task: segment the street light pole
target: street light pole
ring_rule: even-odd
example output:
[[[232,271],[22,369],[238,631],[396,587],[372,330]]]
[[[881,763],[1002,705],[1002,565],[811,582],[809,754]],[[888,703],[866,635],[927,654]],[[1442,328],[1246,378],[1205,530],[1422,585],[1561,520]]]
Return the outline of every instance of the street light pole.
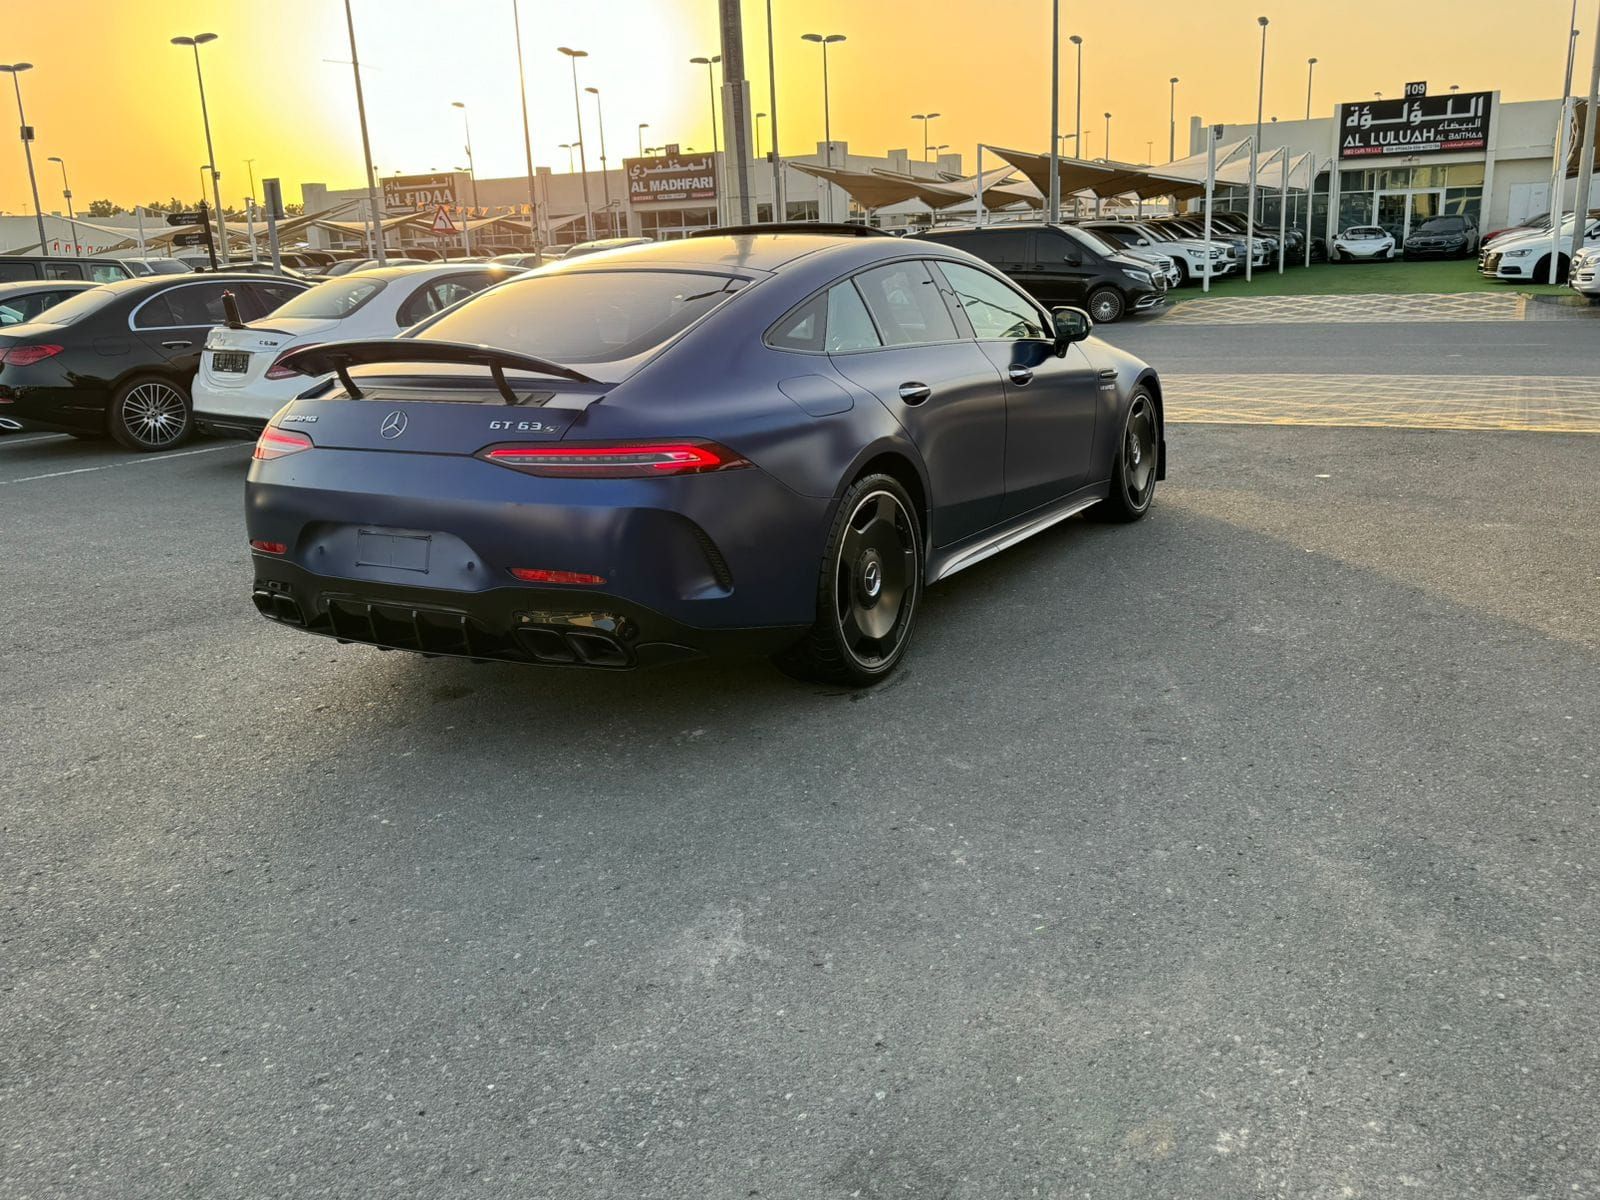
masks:
[[[40,254],[48,258],[49,253],[31,152],[32,131],[26,121],[18,76],[33,67],[30,62],[0,65],[0,69],[12,75],[17,101],[22,139],[24,146],[40,244]]]
[[[1048,219],[1051,224],[1059,223],[1061,202],[1059,109],[1060,77],[1060,0],[1052,0],[1051,13],[1051,89],[1049,185],[1047,191]],[[982,190],[981,176],[976,183],[977,189]]]
[[[1552,198],[1550,210],[1558,219],[1564,207],[1563,197],[1569,152],[1566,140],[1570,118],[1569,113],[1574,65],[1578,34],[1576,23],[1578,0],[1572,0],[1571,14],[1568,29],[1566,63],[1561,107],[1557,130],[1551,194]],[[1552,220],[1551,249],[1548,282],[1553,285],[1558,281],[1559,269],[1560,219]]]
[[[520,14],[518,0],[512,0],[514,23],[514,34],[516,39],[519,83],[519,95],[521,106],[528,190],[529,218],[531,241],[536,252],[542,249],[539,208],[536,193],[536,173],[531,148],[531,130],[528,111],[522,41],[520,34]]]
[[[1110,135],[1112,113],[1108,111],[1103,114],[1106,122],[1105,139],[1105,148],[1104,155],[1105,159],[1108,163],[1112,161]]]
[[[1179,77],[1174,76],[1169,79],[1169,162],[1175,161],[1175,94],[1176,86],[1180,81]]]
[[[1311,119],[1314,69],[1319,60],[1314,56],[1308,58],[1307,96],[1306,100],[1305,119]]]
[[[1574,224],[1569,255],[1569,264],[1583,245],[1588,218],[1590,190],[1596,154],[1596,110],[1600,105],[1600,32],[1597,32],[1587,98],[1585,127],[1573,208]],[[1597,4],[1596,27],[1600,31],[1600,4]],[[1557,203],[1551,211],[1558,212],[1561,206]]]
[[[572,152],[576,149],[577,143],[562,143],[558,148],[567,150],[569,155],[569,175],[575,172],[575,165]]]
[[[55,162],[60,166],[63,182],[63,194],[68,210],[69,229],[73,246],[74,257],[81,257],[81,252],[78,244],[75,223],[75,214],[72,201],[72,194],[68,180],[66,165],[63,159],[58,156],[49,156],[48,161]]]
[[[472,193],[472,209],[463,218],[462,225],[463,255],[471,255],[469,240],[469,224],[479,204],[476,182],[475,161],[470,134],[470,122],[466,106],[463,102],[455,101],[451,106],[462,110],[469,179]]]
[[[713,170],[719,183],[717,190],[718,221],[720,222],[722,203],[721,173],[717,168],[717,156],[719,149],[716,94],[714,75],[714,66],[721,61],[721,54],[710,56],[697,56],[690,59],[691,65],[703,65],[707,68],[708,92],[713,140]]]
[[[824,35],[812,33],[802,35],[802,40],[819,44],[822,50],[825,132],[825,165],[831,168],[832,145],[831,132],[831,108],[828,57],[828,45],[845,41],[845,35],[839,34]],[[826,183],[826,212],[828,221],[833,220],[833,182],[829,179]]]
[[[1261,145],[1261,137],[1264,109],[1264,77],[1267,31],[1269,23],[1268,17],[1262,16],[1257,18],[1261,29],[1261,43],[1258,85],[1258,111],[1254,139],[1251,149],[1252,156],[1250,168],[1248,192],[1246,275],[1247,282],[1253,278],[1253,266],[1254,231],[1257,190],[1258,167]]]
[[[758,162],[761,157],[761,133],[760,124],[762,120],[766,118],[768,114],[764,112],[757,112],[754,116],[755,152],[755,157]]]
[[[646,154],[646,148],[643,141],[643,131],[650,127],[649,123],[640,123],[637,127],[638,145],[639,155],[642,159]]]
[[[594,241],[594,223],[588,185],[579,86],[576,72],[578,59],[588,56],[586,51],[562,46],[558,48],[558,52],[568,57],[571,63],[575,112],[578,129],[578,139],[576,144],[579,151],[579,160],[582,173],[582,188],[585,211],[586,240]]]
[[[928,123],[942,114],[936,112],[931,112],[924,114],[912,114],[912,120],[921,121],[923,125],[924,155],[924,162],[928,162],[929,139]]]
[[[359,61],[350,0],[345,0],[347,28],[365,167],[368,210],[373,229],[372,247],[376,260],[380,266],[386,265],[385,239],[382,222],[383,218],[372,160]],[[254,261],[256,254],[255,243],[252,236],[252,255]],[[251,193],[254,197],[253,173]]]
[[[208,159],[210,163],[214,210],[218,227],[222,264],[227,265],[229,261],[228,242],[224,212],[220,195],[220,172],[216,167],[216,158],[213,146],[199,50],[199,46],[218,39],[215,33],[203,33],[196,35],[170,38],[171,44],[190,47],[193,51],[206,140]]]
[[[616,236],[615,216],[612,211],[612,204],[609,189],[608,164],[606,150],[603,117],[603,108],[599,87],[590,86],[583,89],[595,97],[600,145],[600,158],[602,169],[602,180],[607,232],[609,236]]]
[[[769,67],[769,104],[771,108],[772,156],[773,176],[773,201],[771,212],[774,221],[783,221],[786,216],[778,126],[778,108],[776,100],[776,89],[774,35],[772,8],[772,0],[767,0],[766,5]]]
[[[1084,39],[1078,35],[1071,35],[1069,39],[1076,47],[1076,70],[1075,141],[1075,149],[1079,157],[1083,157],[1082,85],[1083,45]]]

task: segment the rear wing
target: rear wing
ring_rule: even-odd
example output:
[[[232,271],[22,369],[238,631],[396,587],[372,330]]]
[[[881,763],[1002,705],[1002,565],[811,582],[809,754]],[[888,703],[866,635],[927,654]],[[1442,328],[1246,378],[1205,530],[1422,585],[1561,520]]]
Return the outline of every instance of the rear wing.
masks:
[[[483,345],[403,338],[321,343],[294,350],[280,358],[278,365],[309,377],[335,373],[349,396],[358,400],[363,394],[347,372],[351,366],[385,363],[442,363],[488,367],[495,385],[509,405],[522,402],[504,377],[507,369],[532,372],[580,383],[595,383],[599,381],[563,365],[539,357],[502,350]]]

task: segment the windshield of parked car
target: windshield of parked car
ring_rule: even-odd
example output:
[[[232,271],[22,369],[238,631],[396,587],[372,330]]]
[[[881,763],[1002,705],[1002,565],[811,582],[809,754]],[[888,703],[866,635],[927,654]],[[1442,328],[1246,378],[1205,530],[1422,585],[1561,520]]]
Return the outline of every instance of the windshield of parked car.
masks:
[[[1087,248],[1103,256],[1112,256],[1119,253],[1119,248],[1111,245],[1102,238],[1080,227],[1065,227],[1063,231]]]
[[[386,282],[382,279],[360,276],[351,276],[321,283],[297,295],[272,313],[272,318],[342,319],[357,311],[385,288]]]
[[[1357,227],[1346,230],[1344,237],[1348,240],[1369,240],[1381,238],[1387,236],[1384,229],[1373,227]]]
[[[486,291],[416,328],[412,334],[423,339],[479,344],[545,358],[564,364],[618,362],[653,350],[726,301],[746,281],[720,274],[657,270],[618,270],[614,271],[570,271],[544,275],[534,274]]]

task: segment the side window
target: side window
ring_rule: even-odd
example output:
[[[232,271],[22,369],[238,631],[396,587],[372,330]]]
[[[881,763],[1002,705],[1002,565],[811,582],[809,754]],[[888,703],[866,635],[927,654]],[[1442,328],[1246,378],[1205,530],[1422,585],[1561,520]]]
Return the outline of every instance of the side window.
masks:
[[[0,262],[0,281],[19,281],[36,279],[40,277],[40,273],[34,264],[28,263]]]
[[[952,288],[978,339],[983,340],[1009,340],[1048,339],[1042,315],[1034,304],[1010,286],[981,271],[960,263],[943,262],[938,265]]]
[[[39,295],[12,296],[0,304],[0,326],[6,326],[25,323],[38,313],[42,307]]]
[[[262,316],[269,314],[299,294],[303,289],[280,283],[270,283],[250,282],[245,287],[255,300],[257,313]]]
[[[882,343],[859,293],[851,282],[847,281],[830,289],[827,294],[826,348],[830,352],[839,353],[880,347]]]
[[[397,313],[397,323],[402,327],[409,327],[475,293],[486,285],[489,276],[479,274],[456,276],[439,280],[420,289],[403,303]]]
[[[1040,233],[1038,256],[1040,263],[1053,263],[1066,262],[1070,264],[1078,264],[1083,262],[1087,255],[1083,244],[1066,232],[1059,230],[1045,230]]]
[[[131,274],[122,263],[111,261],[98,261],[90,260],[84,264],[89,279],[98,283],[108,283],[130,278]]]
[[[1031,246],[1031,232],[1025,229],[1009,229],[995,228],[982,235],[983,248],[977,255],[992,263],[1021,264],[1034,261]]]
[[[44,264],[44,278],[55,280],[80,280],[86,276],[82,265],[77,262],[48,262]]]
[[[230,284],[202,284],[176,287],[161,294],[140,308],[135,323],[140,328],[207,326],[222,324],[225,318],[221,297],[224,291],[230,290]]]
[[[957,336],[954,323],[935,282],[921,261],[907,260],[871,269],[856,276],[855,281],[886,346],[896,346],[954,340]]]
[[[826,351],[838,353],[881,347],[881,342],[864,303],[852,283],[845,281],[814,297],[783,320],[768,338],[768,344],[776,348],[818,352]]]

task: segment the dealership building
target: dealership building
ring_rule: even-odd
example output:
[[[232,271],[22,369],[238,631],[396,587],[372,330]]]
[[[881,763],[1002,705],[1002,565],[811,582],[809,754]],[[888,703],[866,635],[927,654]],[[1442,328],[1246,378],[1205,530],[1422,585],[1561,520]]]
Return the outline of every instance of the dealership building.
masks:
[[[1457,213],[1471,216],[1484,231],[1506,227],[1550,211],[1556,135],[1563,107],[1559,100],[1502,103],[1499,92],[1429,94],[1423,84],[1410,84],[1405,96],[1338,104],[1330,115],[1307,120],[1273,121],[1262,128],[1262,152],[1284,147],[1292,156],[1308,152],[1318,168],[1311,198],[1311,229],[1327,236],[1354,225],[1379,225],[1401,238],[1434,214]],[[1271,166],[1261,168],[1261,219],[1268,227],[1277,225],[1279,201]],[[1219,188],[1216,203],[1241,212],[1248,206],[1245,188]],[[1219,141],[1224,144],[1255,135],[1252,123],[1223,125]],[[1198,117],[1190,119],[1191,149],[1205,152],[1205,126]],[[1290,222],[1303,227],[1305,196],[1291,196]],[[1560,201],[1566,210],[1573,205],[1575,181],[1567,178]],[[1569,132],[1568,147],[1578,138]]]

